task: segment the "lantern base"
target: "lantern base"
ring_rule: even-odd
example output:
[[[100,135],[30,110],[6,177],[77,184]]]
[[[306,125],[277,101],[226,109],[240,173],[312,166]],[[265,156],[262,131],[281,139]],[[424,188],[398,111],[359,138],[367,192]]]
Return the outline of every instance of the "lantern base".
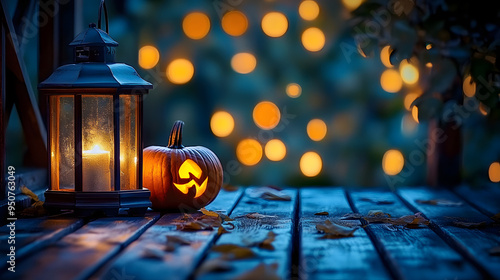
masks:
[[[151,203],[149,199],[150,195],[150,191],[146,189],[141,190],[108,191],[104,192],[87,192],[65,191],[59,191],[47,190],[45,193],[45,201],[44,205],[49,211],[70,210],[74,210],[76,216],[88,216],[101,213],[107,216],[114,216],[118,215],[121,209],[128,209],[128,215],[143,216]]]

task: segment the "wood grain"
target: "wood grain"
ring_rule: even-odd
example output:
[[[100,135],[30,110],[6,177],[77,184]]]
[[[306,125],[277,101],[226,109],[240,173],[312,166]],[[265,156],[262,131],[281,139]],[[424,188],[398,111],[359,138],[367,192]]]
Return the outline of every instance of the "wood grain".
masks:
[[[230,260],[231,270],[222,272],[214,272],[196,275],[195,279],[231,279],[244,274],[255,268],[261,263],[272,264],[277,264],[277,268],[275,274],[282,279],[290,279],[292,271],[292,255],[294,219],[297,199],[297,190],[293,189],[288,189],[283,191],[285,194],[290,196],[290,201],[272,201],[252,196],[259,188],[248,188],[240,201],[230,216],[236,220],[232,222],[236,227],[228,234],[224,234],[217,240],[216,245],[229,244],[234,244],[242,246],[249,246],[250,244],[264,240],[270,231],[276,233],[276,238],[272,243],[274,250],[263,249],[253,246],[252,249],[256,256],[252,258],[240,260]],[[247,214],[256,212],[260,214],[274,216],[260,219],[255,219],[244,217]],[[204,262],[212,260],[221,256],[221,254],[213,251],[209,251]]]
[[[112,257],[134,240],[149,226],[159,217],[159,213],[149,213],[144,217],[124,217],[102,218],[92,221],[74,232],[64,237],[60,240],[20,262],[16,266],[17,273],[4,273],[1,279],[86,279],[101,265]]]
[[[467,186],[463,186],[456,189],[455,191],[459,196],[484,214],[490,217],[496,214],[500,213],[500,188],[495,188],[491,187],[478,189],[473,189]]]
[[[479,272],[458,253],[449,246],[434,232],[428,226],[421,226],[417,228],[409,228],[401,226],[393,226],[389,224],[377,223],[379,224],[369,224],[365,229],[373,234],[378,245],[381,249],[395,274],[400,279],[475,279],[480,278]],[[390,192],[384,191],[356,191],[348,192],[356,209],[365,216],[371,210],[379,210],[390,215],[395,218],[415,214],[401,202],[397,196]],[[392,204],[377,204],[376,201],[393,202]]]
[[[305,188],[300,191],[300,247],[300,261],[299,274],[302,279],[390,279],[390,275],[386,269],[369,237],[363,228],[355,232],[353,237],[348,237],[336,239],[319,239],[322,235],[316,229],[316,224],[321,223],[328,219],[333,222],[348,226],[362,226],[358,220],[345,221],[340,219],[344,214],[352,212],[344,192],[341,188]],[[318,216],[313,214],[324,211],[328,212],[329,216]]]
[[[217,230],[189,232],[176,230],[176,226],[173,222],[184,214],[176,213],[164,214],[153,226],[152,226],[136,241],[129,246],[115,258],[91,277],[95,279],[130,279],[132,276],[134,280],[145,279],[157,279],[163,277],[168,277],[168,279],[186,279],[194,270],[196,266],[202,258],[204,253],[213,243],[217,236]],[[213,211],[220,210],[229,214],[243,193],[242,190],[231,192],[221,190],[216,199],[209,205],[206,208]],[[172,252],[166,252],[164,249],[167,239],[167,235],[180,237],[190,242],[191,245],[181,246]],[[160,253],[160,257],[154,258],[146,256],[148,250],[154,250]]]
[[[473,229],[458,227],[454,222],[467,222],[478,223],[485,222],[489,223],[494,221],[469,205],[454,194],[449,191],[444,190],[421,188],[404,188],[397,191],[401,196],[415,211],[420,211],[432,221],[431,228],[464,256],[468,260],[473,263],[480,272],[483,278],[493,278],[500,279],[500,257],[488,254],[491,248],[499,246],[500,242],[500,227],[497,225],[490,225],[484,228]],[[433,199],[444,199],[455,202],[462,202],[461,206],[444,206],[424,204],[417,202],[419,200],[431,200]]]

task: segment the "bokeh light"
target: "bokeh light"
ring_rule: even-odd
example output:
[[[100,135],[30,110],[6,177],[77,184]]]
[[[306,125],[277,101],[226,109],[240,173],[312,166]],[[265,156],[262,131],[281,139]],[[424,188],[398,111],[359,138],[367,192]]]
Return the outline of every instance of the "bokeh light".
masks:
[[[388,175],[396,175],[400,173],[404,166],[404,158],[401,152],[397,150],[391,149],[386,152],[383,157],[382,161],[382,165],[384,172]]]
[[[356,9],[362,4],[363,0],[342,0],[343,5],[350,11],[352,11]]]
[[[187,37],[192,39],[197,40],[204,38],[208,33],[210,29],[210,21],[207,15],[201,12],[192,12],[185,16],[183,20],[182,25],[183,30]]]
[[[307,0],[302,2],[299,6],[299,15],[300,15],[302,19],[310,21],[315,19],[318,17],[320,9],[319,10],[319,6],[315,1],[309,0]]]
[[[228,34],[232,36],[240,36],[244,34],[248,28],[248,20],[246,16],[242,12],[234,10],[235,11],[230,11],[224,15],[221,21],[222,27],[224,31]]]
[[[489,108],[481,102],[480,101],[479,108],[480,113],[484,116],[488,115],[489,111]]]
[[[253,71],[255,68],[257,64],[257,60],[256,60],[255,56],[249,53],[238,53],[233,56],[231,60],[231,65],[234,71],[241,74],[247,74]]]
[[[402,131],[404,135],[409,136],[413,134],[416,131],[418,123],[414,121],[414,120],[411,114],[410,113],[406,113],[402,119],[401,126],[401,131]]]
[[[464,79],[463,84],[463,91],[465,95],[469,97],[473,97],[475,95],[476,91],[476,83],[473,81],[471,76],[469,75]]]
[[[288,28],[288,21],[285,15],[279,12],[270,12],[265,15],[262,20],[261,25],[262,29],[266,35],[270,36],[271,37],[279,37],[283,36],[286,32]]]
[[[320,156],[315,152],[310,151],[303,154],[300,160],[300,169],[303,174],[308,177],[312,177],[316,176],[321,172],[322,168],[322,160]]]
[[[419,77],[419,72],[417,68],[413,65],[409,63],[405,60],[404,59],[401,63],[399,68],[402,80],[407,84],[411,84],[410,85],[414,84],[418,81]]]
[[[262,101],[256,105],[253,111],[253,119],[256,125],[261,129],[268,130],[272,129],[277,126],[280,120],[281,116],[279,108],[273,103],[268,101]]]
[[[300,85],[295,83],[291,83],[287,85],[286,89],[286,93],[289,97],[293,98],[297,98],[301,95],[302,89]]]
[[[319,28],[313,27],[310,28],[306,29],[302,34],[301,40],[303,45],[305,49],[309,51],[314,52],[320,51],[324,47],[325,43],[325,35]]]
[[[320,141],[326,136],[327,130],[327,126],[323,120],[319,119],[313,119],[308,123],[307,128],[307,133],[310,138],[314,141]]]
[[[190,81],[194,74],[194,67],[192,63],[188,60],[183,58],[179,58],[172,61],[167,67],[166,74],[169,81],[175,84],[184,84]]]
[[[140,66],[141,67],[145,69],[150,69],[157,65],[158,62],[160,57],[159,51],[153,46],[147,45],[140,48],[138,58],[138,62]]]
[[[415,122],[419,123],[418,112],[418,108],[417,106],[413,106],[411,111],[412,115],[413,118]]]
[[[493,162],[489,167],[488,174],[489,172],[489,178],[491,181],[492,182],[496,183],[500,182],[500,163],[498,162]]]
[[[401,78],[399,74],[396,70],[392,69],[386,69],[382,74],[380,80],[381,85],[384,90],[391,93],[395,93],[399,91],[402,87],[403,84]]]
[[[228,112],[224,111],[219,111],[213,114],[211,119],[210,124],[211,129],[214,134],[215,135],[219,137],[225,137],[229,135],[230,135],[234,128],[234,120],[232,116]]]
[[[407,94],[404,99],[404,105],[406,109],[406,110],[410,111],[411,109],[411,104],[421,95],[418,93],[414,93],[412,92]]]
[[[267,158],[272,161],[279,161],[283,159],[286,155],[286,147],[284,143],[281,140],[277,139],[273,139],[269,141],[268,141],[266,145],[265,146],[264,151]]]
[[[394,67],[393,66],[390,61],[390,58],[391,48],[388,44],[388,46],[383,47],[380,53],[380,57],[381,61],[385,67],[390,68]]]
[[[262,147],[258,141],[254,139],[244,139],[239,142],[236,149],[236,154],[239,161],[243,164],[247,166],[252,166],[257,164],[262,158],[263,152]]]

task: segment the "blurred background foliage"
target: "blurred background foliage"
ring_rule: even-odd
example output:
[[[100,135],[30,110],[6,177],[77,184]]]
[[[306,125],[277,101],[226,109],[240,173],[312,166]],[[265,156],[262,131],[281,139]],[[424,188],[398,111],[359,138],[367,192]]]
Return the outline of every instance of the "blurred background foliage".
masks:
[[[166,145],[171,126],[177,118],[185,121],[183,145],[203,145],[213,150],[219,157],[225,171],[225,183],[249,185],[331,185],[354,186],[425,185],[425,142],[428,138],[427,119],[442,117],[445,108],[463,108],[461,115],[463,139],[463,178],[465,183],[479,185],[500,181],[500,144],[498,59],[498,9],[476,1],[466,3],[447,1],[384,1],[340,0],[296,1],[274,0],[259,1],[237,0],[126,0],[107,2],[110,19],[109,33],[120,45],[117,49],[117,61],[132,65],[143,78],[153,83],[154,88],[144,101],[144,145]],[[23,149],[19,122],[12,118],[8,130],[8,164],[19,163]],[[80,29],[97,19],[99,0],[85,0],[81,5]],[[36,71],[37,40],[32,39],[24,57],[30,63],[29,71]],[[476,94],[482,87],[491,94]],[[445,95],[451,88],[456,88],[451,97]],[[36,84],[36,73],[31,80]]]

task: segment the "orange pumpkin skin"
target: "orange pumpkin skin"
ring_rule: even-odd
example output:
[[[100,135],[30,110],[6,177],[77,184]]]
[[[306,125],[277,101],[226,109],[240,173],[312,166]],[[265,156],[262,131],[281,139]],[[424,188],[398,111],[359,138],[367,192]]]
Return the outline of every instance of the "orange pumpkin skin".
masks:
[[[200,146],[186,147],[182,146],[182,130],[184,123],[181,121],[176,121],[170,134],[168,147],[155,146],[151,146],[144,149],[143,154],[143,186],[149,189],[151,193],[150,199],[152,203],[152,208],[156,210],[183,211],[191,211],[199,209],[205,206],[215,199],[220,190],[223,179],[223,170],[220,162],[216,155],[207,148]],[[184,172],[180,172],[181,166],[187,161],[191,164],[182,168]],[[194,170],[189,166],[195,165]]]

